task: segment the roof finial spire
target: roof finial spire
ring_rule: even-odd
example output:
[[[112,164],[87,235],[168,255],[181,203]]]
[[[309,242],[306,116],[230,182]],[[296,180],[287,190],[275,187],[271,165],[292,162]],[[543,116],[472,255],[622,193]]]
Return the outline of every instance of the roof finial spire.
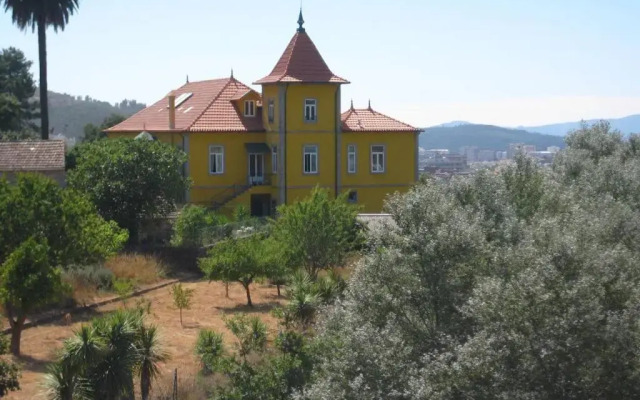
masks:
[[[305,32],[305,28],[303,28],[304,20],[302,14],[302,7],[300,7],[299,17],[297,23],[299,24],[299,28],[296,30],[299,32]]]
[[[231,72],[230,77],[232,79],[234,79],[233,68],[231,68]]]
[[[372,110],[371,106],[371,102],[369,98],[368,103],[368,109],[371,110]]]
[[[354,110],[354,108],[353,99],[351,99],[350,109],[353,110]]]
[[[187,73],[186,78],[186,83],[189,83],[189,77]]]

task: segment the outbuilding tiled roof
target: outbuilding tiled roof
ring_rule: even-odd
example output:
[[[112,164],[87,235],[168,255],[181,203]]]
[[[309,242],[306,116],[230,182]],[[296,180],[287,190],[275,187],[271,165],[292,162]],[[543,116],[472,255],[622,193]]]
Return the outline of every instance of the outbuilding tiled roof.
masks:
[[[65,166],[65,144],[63,140],[49,140],[45,141],[18,141],[0,142],[0,172],[14,172],[43,171],[64,170]]]
[[[298,30],[291,40],[287,47],[272,71],[269,75],[255,82],[255,84],[260,84],[282,82],[305,82],[328,83],[349,83],[348,81],[334,74],[329,68],[323,59],[313,42],[305,31]]]
[[[419,129],[378,112],[370,108],[362,109],[357,109],[351,108],[341,115],[342,127],[342,132],[417,132]]]
[[[169,129],[169,117],[168,98],[169,94],[159,101],[135,114],[131,117],[117,125],[106,130],[108,132],[139,132],[143,131],[156,132],[183,131],[235,132],[258,131],[263,131],[261,117],[257,112],[255,117],[245,117],[242,110],[238,108],[232,100],[237,99],[253,91],[246,85],[232,77],[187,83],[172,92],[178,100],[182,94],[192,93],[182,104],[176,104],[175,119],[175,126],[173,130]]]

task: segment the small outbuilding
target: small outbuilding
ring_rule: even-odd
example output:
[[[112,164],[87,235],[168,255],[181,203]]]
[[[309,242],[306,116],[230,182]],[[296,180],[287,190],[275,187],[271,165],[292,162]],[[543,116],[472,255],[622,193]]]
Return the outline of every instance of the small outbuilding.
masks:
[[[40,173],[55,180],[61,185],[65,185],[65,142],[62,140],[48,140],[44,141],[14,141],[0,142],[0,175],[4,175],[9,181],[14,180],[17,173],[22,173],[33,172]]]

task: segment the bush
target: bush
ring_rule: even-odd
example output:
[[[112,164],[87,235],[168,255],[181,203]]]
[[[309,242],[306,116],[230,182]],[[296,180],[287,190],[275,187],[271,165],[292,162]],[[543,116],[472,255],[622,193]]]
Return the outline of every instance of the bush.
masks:
[[[188,205],[183,208],[174,224],[174,229],[171,241],[172,245],[186,247],[199,247],[205,244],[205,238],[211,237],[211,232],[215,232],[217,228],[228,223],[226,217],[214,213],[201,206],[193,205]],[[226,237],[228,234],[221,233]]]
[[[91,287],[100,290],[110,290],[112,287],[112,282],[114,275],[112,271],[99,264],[95,264],[91,265],[73,267],[63,273],[63,280],[71,284],[74,289],[79,286]]]
[[[199,331],[195,349],[195,353],[200,360],[203,373],[208,374],[217,371],[221,364],[222,357],[224,352],[224,344],[222,335],[211,330],[203,329]]]

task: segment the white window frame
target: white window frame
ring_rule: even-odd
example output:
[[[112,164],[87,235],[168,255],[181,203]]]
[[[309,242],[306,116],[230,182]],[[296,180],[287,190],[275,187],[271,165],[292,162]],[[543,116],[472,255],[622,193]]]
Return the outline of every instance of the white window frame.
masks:
[[[248,100],[244,101],[244,116],[247,117],[255,117],[255,113],[256,105],[254,100]]]
[[[303,173],[308,175],[311,174],[318,174],[319,167],[318,146],[314,144],[304,144],[303,147],[303,156],[302,161]],[[308,172],[306,169],[306,160],[308,154],[310,160],[309,165],[310,167]],[[314,151],[307,151],[308,148],[314,148]],[[314,165],[313,161],[315,156],[315,165]],[[313,168],[311,167],[316,166]]]
[[[357,146],[354,144],[348,144],[347,147],[347,173],[351,174],[355,174],[357,171]],[[353,156],[353,163],[351,163],[351,156]]]
[[[305,123],[313,123],[317,122],[318,118],[317,109],[317,99],[313,98],[305,98],[304,102],[303,115],[303,119]],[[313,118],[307,118],[308,112],[309,109],[309,116],[313,116]]]
[[[209,146],[209,175],[217,175],[224,174],[225,166],[224,160],[225,150],[224,146],[219,144],[213,144]],[[212,157],[215,155],[217,159],[219,157],[220,170],[214,172],[212,166],[213,168]],[[214,151],[215,148],[220,149],[220,151]]]
[[[272,173],[275,174],[276,174],[278,170],[277,161],[278,157],[277,156],[277,145],[272,145],[271,164],[272,162]]]
[[[273,123],[275,119],[275,102],[273,98],[269,98],[268,101],[267,113],[268,115],[268,121],[269,123]]]
[[[370,167],[371,173],[376,174],[386,173],[386,146],[382,144],[372,144],[370,150]],[[381,156],[383,161],[380,163],[376,163],[373,161]],[[374,151],[374,147],[382,147],[382,151]],[[377,167],[381,164],[381,168]]]

